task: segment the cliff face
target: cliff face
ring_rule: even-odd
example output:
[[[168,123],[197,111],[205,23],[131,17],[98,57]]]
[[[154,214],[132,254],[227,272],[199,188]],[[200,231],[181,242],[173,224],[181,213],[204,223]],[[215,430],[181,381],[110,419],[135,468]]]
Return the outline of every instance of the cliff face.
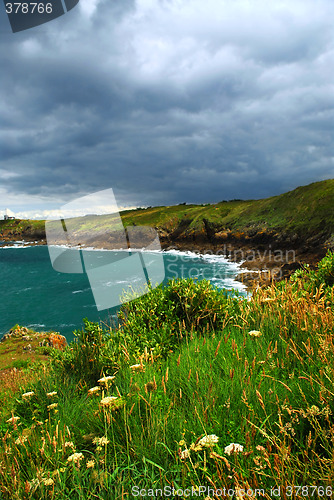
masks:
[[[325,231],[315,232],[304,237],[297,233],[283,232],[278,232],[271,229],[264,229],[244,231],[236,231],[230,230],[216,231],[203,221],[203,229],[197,232],[177,231],[169,232],[165,230],[159,230],[162,248],[185,250],[227,256],[232,262],[241,262],[242,274],[238,277],[249,284],[259,277],[265,281],[278,280],[289,276],[296,270],[300,268],[305,264],[309,264],[313,268],[326,254],[327,250],[334,250],[334,235]],[[246,268],[250,272],[245,272]]]

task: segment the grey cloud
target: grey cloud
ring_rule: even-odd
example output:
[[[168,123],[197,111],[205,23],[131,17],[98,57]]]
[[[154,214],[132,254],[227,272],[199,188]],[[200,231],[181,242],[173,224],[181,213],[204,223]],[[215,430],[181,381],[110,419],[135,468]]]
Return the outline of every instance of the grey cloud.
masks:
[[[298,185],[333,176],[332,146],[333,106],[333,83],[330,69],[333,65],[333,5],[331,0],[318,1],[316,10],[312,1],[278,2],[253,1],[252,7],[240,0],[235,2],[162,1],[155,4],[142,1],[96,2],[96,9],[88,16],[89,2],[80,1],[81,7],[44,27],[10,36],[1,35],[1,66],[6,69],[1,78],[0,112],[1,116],[1,172],[14,172],[17,176],[1,175],[1,185],[9,194],[18,193],[34,196],[53,196],[61,202],[111,186],[121,201],[144,205],[215,201],[226,198],[254,198],[274,195]]]

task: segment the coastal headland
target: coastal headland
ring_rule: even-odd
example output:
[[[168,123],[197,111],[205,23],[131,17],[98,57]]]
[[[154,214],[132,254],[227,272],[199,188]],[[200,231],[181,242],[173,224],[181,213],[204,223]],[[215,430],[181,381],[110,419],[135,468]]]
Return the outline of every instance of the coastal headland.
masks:
[[[182,203],[178,205],[140,208],[120,212],[124,227],[135,226],[140,239],[140,226],[153,227],[158,232],[162,249],[174,249],[197,252],[203,254],[224,255],[232,261],[241,263],[241,273],[238,278],[249,284],[260,279],[265,281],[278,280],[289,276],[293,272],[307,263],[312,269],[325,255],[328,249],[334,250],[334,178],[304,186],[277,196],[258,200],[224,200],[214,204],[195,205]],[[120,232],[113,230],[113,215],[90,215],[81,218],[72,234],[77,245],[91,240],[96,248],[117,248],[120,241]],[[21,241],[31,244],[46,244],[45,221],[17,220],[0,221],[0,239],[9,244]],[[60,236],[58,244],[66,244],[67,240]]]

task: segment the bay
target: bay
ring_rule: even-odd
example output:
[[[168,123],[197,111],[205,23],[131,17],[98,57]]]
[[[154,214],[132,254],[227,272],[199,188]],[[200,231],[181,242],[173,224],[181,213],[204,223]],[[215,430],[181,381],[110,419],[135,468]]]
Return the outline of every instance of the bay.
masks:
[[[83,318],[87,318],[91,321],[101,321],[109,324],[116,319],[117,311],[119,307],[101,311],[97,310],[87,275],[83,274],[66,274],[55,271],[51,264],[47,246],[25,246],[18,244],[8,247],[3,244],[0,248],[0,337],[7,332],[16,324],[40,331],[58,331],[70,341],[73,337],[73,330],[83,328]],[[176,278],[208,279],[216,287],[239,291],[241,296],[247,296],[246,290],[243,284],[235,280],[239,266],[229,262],[222,256],[216,255],[199,255],[194,253],[171,250],[162,253],[165,267],[165,278],[162,285],[167,283],[169,279]],[[101,252],[100,258],[108,251],[98,250],[90,250]]]

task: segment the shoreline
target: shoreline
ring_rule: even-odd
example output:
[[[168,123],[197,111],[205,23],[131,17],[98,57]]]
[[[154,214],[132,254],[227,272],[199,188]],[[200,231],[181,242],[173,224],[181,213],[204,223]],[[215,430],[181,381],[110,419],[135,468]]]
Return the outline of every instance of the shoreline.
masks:
[[[234,280],[244,285],[248,293],[260,284],[264,285],[287,278],[296,270],[302,268],[305,263],[314,269],[318,261],[326,255],[326,248],[306,251],[304,247],[289,248],[285,245],[283,250],[272,243],[264,244],[256,244],[242,241],[219,244],[208,241],[172,241],[160,234],[161,251],[167,251],[190,252],[199,256],[218,256],[224,258],[230,264],[237,264],[239,268]],[[42,239],[30,241],[21,239],[8,238],[0,240],[0,248],[25,248],[35,246],[47,246],[46,240]],[[98,241],[94,247],[86,247],[92,250],[120,250],[110,243]],[[78,244],[77,248],[85,248],[85,245]],[[66,246],[65,242],[58,244]]]

